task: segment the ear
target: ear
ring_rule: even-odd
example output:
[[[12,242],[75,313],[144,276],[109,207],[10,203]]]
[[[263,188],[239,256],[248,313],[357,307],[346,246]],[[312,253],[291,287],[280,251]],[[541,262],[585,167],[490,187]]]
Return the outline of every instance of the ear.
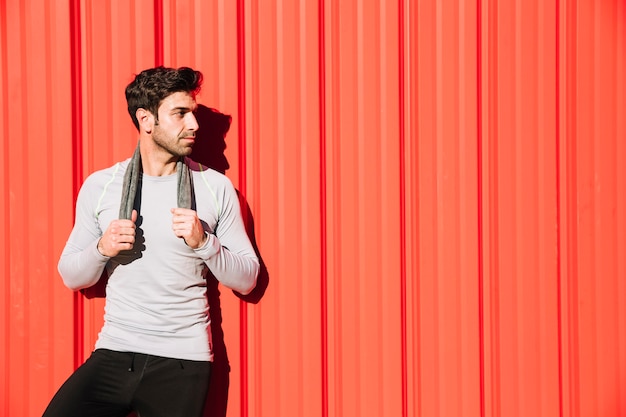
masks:
[[[154,117],[151,112],[143,108],[139,108],[136,112],[136,116],[139,124],[140,131],[143,131],[147,133],[151,133],[153,129],[154,123]]]

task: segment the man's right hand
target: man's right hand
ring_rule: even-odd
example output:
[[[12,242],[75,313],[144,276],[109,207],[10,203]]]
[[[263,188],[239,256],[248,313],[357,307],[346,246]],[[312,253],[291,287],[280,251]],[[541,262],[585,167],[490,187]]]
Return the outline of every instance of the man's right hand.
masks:
[[[111,257],[118,255],[121,251],[130,250],[132,249],[135,241],[137,211],[133,210],[131,217],[131,220],[121,219],[113,220],[108,227],[98,242],[97,247],[98,251],[104,256]]]

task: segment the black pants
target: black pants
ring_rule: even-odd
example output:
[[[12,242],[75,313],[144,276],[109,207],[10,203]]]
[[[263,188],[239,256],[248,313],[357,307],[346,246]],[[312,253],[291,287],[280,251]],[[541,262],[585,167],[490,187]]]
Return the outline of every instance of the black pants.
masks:
[[[44,417],[125,417],[134,410],[141,417],[190,417],[202,415],[208,388],[211,369],[211,362],[181,360],[149,355],[99,349],[94,351],[85,363],[75,371],[54,396],[44,413]]]

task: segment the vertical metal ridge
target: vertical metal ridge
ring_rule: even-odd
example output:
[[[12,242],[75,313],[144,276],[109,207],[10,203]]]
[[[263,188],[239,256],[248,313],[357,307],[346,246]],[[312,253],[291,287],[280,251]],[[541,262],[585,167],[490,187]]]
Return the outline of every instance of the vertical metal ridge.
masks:
[[[406,138],[405,123],[406,100],[405,91],[405,41],[405,15],[404,0],[398,0],[398,26],[399,92],[398,102],[399,106],[399,176],[400,182],[399,186],[400,210],[399,214],[400,224],[400,298],[401,366],[401,408],[403,417],[408,417],[408,381],[407,336],[407,258],[406,253],[407,249],[406,226],[406,184],[405,143]]]
[[[321,367],[322,417],[327,417],[329,410],[328,377],[328,295],[327,222],[327,179],[326,142],[327,138],[326,131],[326,78],[325,73],[326,69],[325,28],[325,0],[318,0],[318,40],[319,50],[318,54],[319,88],[319,110],[320,136],[319,140],[320,160],[320,249],[320,282],[321,322],[320,326],[321,332]]]
[[[562,63],[564,75],[562,93],[566,98],[562,115],[565,132],[561,131],[562,138],[568,141],[567,147],[559,149],[562,154],[558,156],[562,160],[561,169],[564,176],[559,176],[561,187],[560,196],[562,200],[560,215],[561,220],[566,226],[563,231],[564,236],[561,240],[561,275],[565,266],[565,280],[561,280],[562,308],[565,320],[561,330],[567,332],[563,337],[566,345],[560,354],[566,354],[562,373],[567,373],[566,384],[563,389],[563,409],[569,412],[563,414],[575,417],[580,415],[579,397],[579,387],[580,371],[577,365],[578,357],[578,338],[577,319],[578,313],[576,296],[578,292],[578,276],[576,268],[577,261],[575,244],[578,232],[576,213],[569,213],[576,208],[576,198],[577,177],[574,164],[577,146],[576,113],[577,102],[576,79],[576,57],[577,53],[575,40],[577,21],[576,7],[572,5],[570,1],[565,0],[565,7],[561,9],[567,26],[562,29],[564,39],[561,45],[563,51],[564,59]]]
[[[53,89],[54,82],[53,75],[53,68],[46,70],[45,79],[46,91],[45,95],[46,99],[46,108],[51,109],[55,108]],[[52,135],[47,135],[45,140],[46,152],[46,158],[45,162],[47,171],[51,172],[54,165],[53,147],[55,142]],[[53,244],[50,243],[45,246],[45,253],[44,257],[50,263],[46,266],[46,270],[50,272],[54,271],[53,262],[56,255]],[[45,53],[46,57],[45,61],[48,66],[52,67],[53,36],[46,37]],[[47,1],[44,6],[45,26],[45,33],[52,33],[50,22],[53,18],[51,15],[51,6]],[[46,198],[50,201],[54,199],[54,179],[54,175],[48,175],[46,179]],[[54,314],[48,314],[46,330],[46,337],[50,340],[54,340]],[[48,370],[45,376],[46,382],[48,386],[53,386],[53,368]],[[49,345],[46,358],[50,364],[54,362],[54,350],[51,344]],[[52,210],[46,210],[46,222],[51,225],[54,224],[55,218]],[[52,279],[47,282],[46,294],[53,294],[55,283]],[[47,305],[50,310],[54,310],[56,306],[56,299],[51,296]],[[53,240],[52,230],[46,230],[48,243]],[[50,126],[54,123],[49,119],[46,124]],[[54,112],[50,112],[51,117]],[[50,274],[54,277],[54,273]]]
[[[489,359],[490,387],[491,412],[495,415],[502,413],[501,406],[500,332],[500,320],[499,313],[500,309],[498,272],[499,268],[499,233],[500,225],[498,221],[499,216],[498,201],[498,181],[499,167],[497,162],[498,148],[498,93],[499,79],[497,69],[497,39],[498,33],[497,28],[498,4],[497,0],[489,0],[488,7],[488,17],[489,35],[487,39],[487,69],[489,80],[487,84],[487,98],[486,113],[482,115],[488,119],[487,146],[482,146],[483,152],[487,147],[487,178],[484,174],[485,165],[483,168],[483,177],[488,183],[488,189],[486,194],[489,217],[488,221],[489,227],[488,238],[489,250],[487,256],[489,264],[488,293],[490,313],[488,318],[489,324],[489,338],[488,342],[491,355]],[[483,145],[485,145],[485,136],[483,131]],[[483,284],[486,279],[483,275]],[[485,242],[483,238],[483,246]]]
[[[160,66],[164,64],[164,37],[163,30],[164,32],[163,0],[154,0],[154,32],[155,40],[154,38],[155,56],[155,66]]]
[[[483,221],[483,166],[482,162],[483,144],[483,128],[482,119],[483,100],[482,91],[483,87],[482,76],[482,61],[483,57],[482,50],[482,0],[477,0],[476,6],[477,10],[477,95],[477,212],[477,232],[478,298],[479,342],[479,368],[480,416],[485,417],[485,373],[484,308],[484,251],[483,242],[484,238]]]
[[[242,198],[246,197],[246,121],[246,84],[245,79],[246,75],[245,54],[245,0],[237,0],[237,7],[237,78],[238,110],[238,129],[239,133],[238,142],[239,147],[238,156],[239,191]],[[247,306],[244,301],[239,301],[240,313],[240,361],[241,365],[240,372],[240,385],[241,417],[248,417],[248,337]],[[248,223],[249,219],[244,217],[244,222]]]
[[[2,360],[4,372],[2,372],[2,392],[0,393],[1,407],[4,416],[9,416],[11,403],[9,394],[10,378],[9,366],[10,360],[10,347],[9,326],[11,314],[10,288],[10,279],[4,279],[2,283],[3,291],[2,290],[3,312],[2,323],[0,327],[3,333],[1,337],[4,343],[2,351],[4,352]],[[10,199],[6,197],[10,186],[9,165],[6,161],[10,154],[9,147],[9,140],[3,140],[2,146],[3,152],[2,157],[3,189],[5,193],[2,200],[4,216],[2,220],[4,233],[3,242],[7,240],[6,231],[10,230]],[[8,69],[7,58],[7,21],[6,6],[0,7],[0,61],[1,69],[0,74],[7,74]],[[2,138],[9,138],[8,119],[8,109],[3,106],[0,110],[4,113],[0,118],[4,122],[0,126],[2,129]],[[2,263],[3,277],[10,277],[11,268],[6,251],[3,245]],[[8,103],[8,81],[5,75],[0,82],[3,86],[0,90],[2,97],[1,103]]]
[[[480,0],[479,20],[480,58],[480,105],[479,112],[481,125],[479,142],[481,155],[479,157],[481,182],[479,208],[481,214],[479,228],[481,259],[480,281],[482,282],[480,297],[482,315],[481,338],[483,344],[482,371],[482,415],[497,415],[501,413],[500,391],[499,317],[498,256],[499,252],[498,241],[498,171],[497,157],[498,147],[498,102],[497,41],[498,33],[497,29],[498,3],[492,0]]]
[[[71,0],[70,5],[71,70],[72,96],[72,153],[73,167],[72,171],[73,183],[73,200],[76,200],[82,183],[83,171],[82,122],[82,81],[81,18],[80,0]],[[80,292],[75,292],[73,296],[74,306],[74,367],[76,368],[84,362],[84,300]],[[75,212],[75,204],[71,205]]]
[[[563,359],[562,355],[563,349],[562,339],[563,335],[562,326],[562,299],[561,295],[562,283],[562,269],[561,264],[562,260],[561,251],[562,242],[561,238],[562,228],[562,224],[561,211],[562,207],[561,200],[562,196],[561,191],[561,168],[560,159],[561,147],[560,143],[562,139],[561,134],[561,102],[560,98],[561,90],[560,82],[561,76],[561,51],[560,38],[561,34],[560,15],[560,0],[556,0],[555,5],[555,62],[556,66],[555,75],[555,116],[556,120],[555,127],[555,144],[556,148],[555,153],[555,168],[556,218],[556,281],[557,289],[556,293],[557,297],[557,342],[558,350],[557,354],[558,362],[558,392],[559,416],[563,417]]]
[[[31,59],[30,55],[36,50],[29,38],[27,27],[30,22],[31,13],[28,9],[31,4],[21,3],[19,7],[19,31],[22,42],[22,49],[17,60],[20,69],[23,74],[28,74],[28,70]],[[22,321],[23,326],[30,326],[31,312],[27,307],[29,299],[29,283],[27,279],[25,282],[15,282],[11,287],[11,296],[13,301],[18,299],[24,304],[18,312],[14,312],[12,319],[16,318]],[[29,171],[31,160],[24,162],[25,169],[21,171],[18,181],[21,187],[17,193],[17,197],[22,199],[22,207],[29,207],[32,200],[30,193],[30,183],[31,175]],[[28,114],[29,101],[33,99],[28,93],[36,91],[32,85],[27,84],[23,88],[26,94],[18,100],[16,106],[24,115]],[[30,272],[27,266],[31,264],[32,256],[31,251],[25,251],[23,257],[16,263],[18,270],[24,271],[24,276],[28,277]],[[19,352],[26,363],[30,363],[32,359],[32,353],[25,339],[22,339],[13,347],[22,350]],[[32,378],[30,372],[24,372],[14,384],[21,385],[20,389],[28,390]],[[28,155],[28,147],[25,140],[21,143],[17,142],[14,151],[18,149],[20,155]],[[17,248],[12,247],[8,250],[12,259],[18,253]],[[21,220],[23,216],[20,212],[16,217]],[[9,161],[10,168],[16,161]],[[24,404],[24,409],[28,411],[28,406]],[[10,231],[16,230],[14,224]]]

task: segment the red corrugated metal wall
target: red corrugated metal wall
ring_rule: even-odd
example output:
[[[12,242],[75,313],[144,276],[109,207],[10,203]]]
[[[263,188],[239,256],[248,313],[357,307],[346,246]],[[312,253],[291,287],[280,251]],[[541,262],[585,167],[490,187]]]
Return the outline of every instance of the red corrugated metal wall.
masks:
[[[199,103],[233,117],[229,127],[223,116],[203,109],[206,145],[196,156],[229,176],[243,196],[249,224],[265,266],[257,296],[242,301],[221,286],[213,304],[219,343],[209,416],[405,416],[433,417],[626,416],[626,67],[626,2],[619,0],[397,0],[212,0],[0,0],[0,124],[2,155],[0,259],[2,282],[0,413],[5,416],[39,416],[56,389],[90,351],[102,321],[102,300],[86,299],[63,288],[55,266],[72,224],[75,195],[86,174],[131,155],[136,136],[126,112],[123,89],[136,72],[156,64],[194,66],[206,75]]]

